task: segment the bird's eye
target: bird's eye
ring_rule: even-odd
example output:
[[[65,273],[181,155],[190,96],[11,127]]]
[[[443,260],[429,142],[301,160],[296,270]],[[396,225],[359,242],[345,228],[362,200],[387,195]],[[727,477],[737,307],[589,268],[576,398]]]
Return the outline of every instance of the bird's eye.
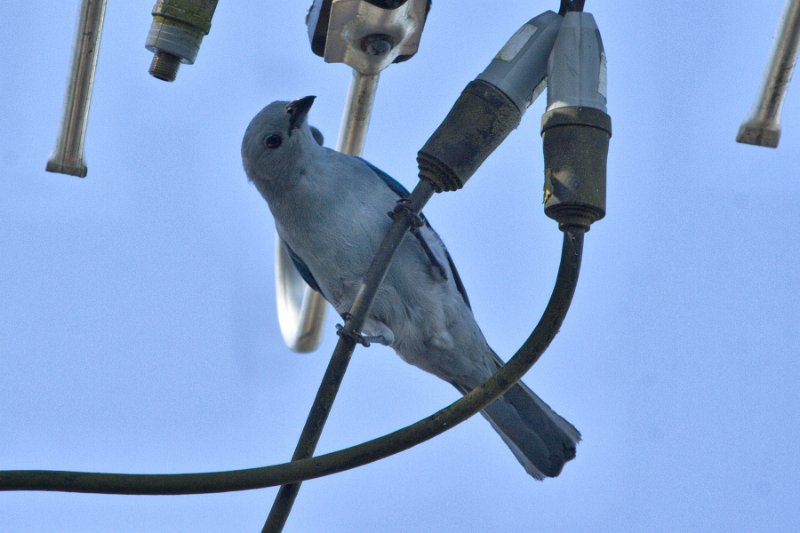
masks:
[[[279,147],[282,143],[282,138],[279,134],[274,134],[266,137],[263,141],[264,146],[269,149],[274,149]]]

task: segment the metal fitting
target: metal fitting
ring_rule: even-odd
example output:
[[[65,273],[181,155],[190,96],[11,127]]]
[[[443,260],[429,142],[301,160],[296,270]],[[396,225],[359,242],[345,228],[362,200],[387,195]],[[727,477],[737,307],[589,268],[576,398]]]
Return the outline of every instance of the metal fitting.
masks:
[[[218,0],[158,0],[152,11],[153,21],[145,45],[146,49],[155,54],[149,71],[151,75],[164,81],[174,81],[181,63],[193,64],[204,36],[209,33],[212,19]]]
[[[422,32],[431,2],[427,0],[382,1],[376,0],[315,0],[306,19],[313,52],[331,63],[341,62],[347,64],[362,74],[371,75],[378,73],[391,63],[406,60],[417,52]]]
[[[54,150],[46,164],[46,171],[85,177],[88,171],[84,156],[84,145],[91,99],[107,0],[84,0],[81,4],[68,86],[64,106],[63,116]]]
[[[584,12],[571,11],[566,13],[548,61],[548,72],[547,109],[551,110],[560,107],[576,106],[581,107],[591,107],[606,112],[607,77],[606,72],[606,58],[599,30],[592,15]]]

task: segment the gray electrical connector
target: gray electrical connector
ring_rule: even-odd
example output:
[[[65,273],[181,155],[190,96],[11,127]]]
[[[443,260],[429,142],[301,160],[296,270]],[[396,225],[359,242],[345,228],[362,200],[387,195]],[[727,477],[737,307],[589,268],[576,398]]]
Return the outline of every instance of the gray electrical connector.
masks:
[[[584,12],[571,11],[566,13],[549,60],[548,75],[547,109],[551,110],[560,107],[572,106],[593,108],[606,112],[607,87],[606,58],[599,30],[592,15]]]
[[[505,44],[487,67],[477,78],[500,89],[519,109],[523,113],[541,93],[545,89],[549,55],[564,19],[552,11],[548,11],[532,19],[520,28]]]
[[[547,72],[548,58],[558,34],[563,18],[551,10],[532,19],[518,30],[501,49],[484,71],[466,87],[445,119],[418,153],[417,159],[420,177],[432,183],[436,191],[452,191],[461,188],[483,162],[519,123],[523,114],[544,88]]]
[[[549,59],[547,109],[542,118],[542,133],[545,164],[544,202],[546,215],[558,221],[562,228],[580,227],[587,231],[591,224],[605,216],[606,166],[612,121],[606,112],[606,59],[599,30],[591,14],[576,11],[566,13]]]

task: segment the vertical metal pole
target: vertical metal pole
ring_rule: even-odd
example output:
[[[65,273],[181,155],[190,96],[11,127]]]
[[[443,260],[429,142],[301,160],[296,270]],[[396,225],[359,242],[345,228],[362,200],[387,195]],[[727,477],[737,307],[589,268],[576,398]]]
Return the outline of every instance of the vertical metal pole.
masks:
[[[359,156],[363,151],[380,74],[362,74],[353,69],[353,77],[350,84],[345,107],[342,118],[339,137],[337,146],[337,150],[344,153]]]
[[[107,4],[106,0],[84,0],[81,5],[77,27],[69,80],[65,100],[62,120],[55,148],[46,165],[47,171],[86,177],[87,167],[84,157],[84,143],[104,17]]]
[[[295,269],[289,256],[279,239],[276,244],[276,293],[279,324],[284,341],[293,351],[304,352],[313,351],[320,343],[326,308],[326,304],[322,296],[308,287]],[[343,113],[337,147],[338,151],[352,155],[361,155],[364,146],[379,78],[379,74],[367,75],[354,70]]]
[[[771,63],[764,79],[760,94],[751,114],[742,124],[736,138],[737,142],[768,147],[778,147],[781,132],[780,121],[780,114],[796,61],[800,39],[800,0],[787,0],[780,32],[773,49]]]
[[[307,458],[313,455],[333,403],[344,376],[352,354],[353,343],[342,336],[327,368],[291,460]],[[338,144],[338,150],[351,155],[359,155],[363,150],[378,82],[379,74],[365,75],[354,70],[343,115]],[[276,533],[282,531],[298,493],[301,482],[281,486],[274,502],[262,531],[266,533]],[[306,285],[304,299],[308,296],[319,298],[324,314],[324,299]],[[276,262],[291,260],[280,254],[288,255],[283,246],[278,246],[278,256]],[[301,316],[297,331],[302,331],[304,326],[314,318]],[[295,269],[287,270],[287,274],[299,276]],[[344,347],[349,341],[350,347]],[[279,310],[281,305],[279,298]]]

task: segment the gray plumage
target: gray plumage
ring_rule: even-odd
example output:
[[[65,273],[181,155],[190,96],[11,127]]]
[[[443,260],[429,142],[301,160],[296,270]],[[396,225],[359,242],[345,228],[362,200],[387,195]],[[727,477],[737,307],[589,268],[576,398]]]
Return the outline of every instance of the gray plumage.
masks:
[[[355,293],[391,221],[387,215],[406,192],[395,180],[363,160],[321,146],[321,137],[307,124],[306,116],[314,97],[308,97],[292,102],[272,102],[254,117],[245,133],[241,149],[245,171],[269,205],[279,234],[304,278],[342,315],[350,309]],[[443,379],[464,393],[486,380],[503,363],[489,347],[474,318],[458,274],[442,241],[427,223],[420,230],[419,238],[407,234],[377,295],[363,332],[370,340],[391,346],[404,360]],[[520,382],[482,412],[529,473],[538,479],[557,476],[565,463],[574,457],[576,444],[580,439],[579,432]]]

